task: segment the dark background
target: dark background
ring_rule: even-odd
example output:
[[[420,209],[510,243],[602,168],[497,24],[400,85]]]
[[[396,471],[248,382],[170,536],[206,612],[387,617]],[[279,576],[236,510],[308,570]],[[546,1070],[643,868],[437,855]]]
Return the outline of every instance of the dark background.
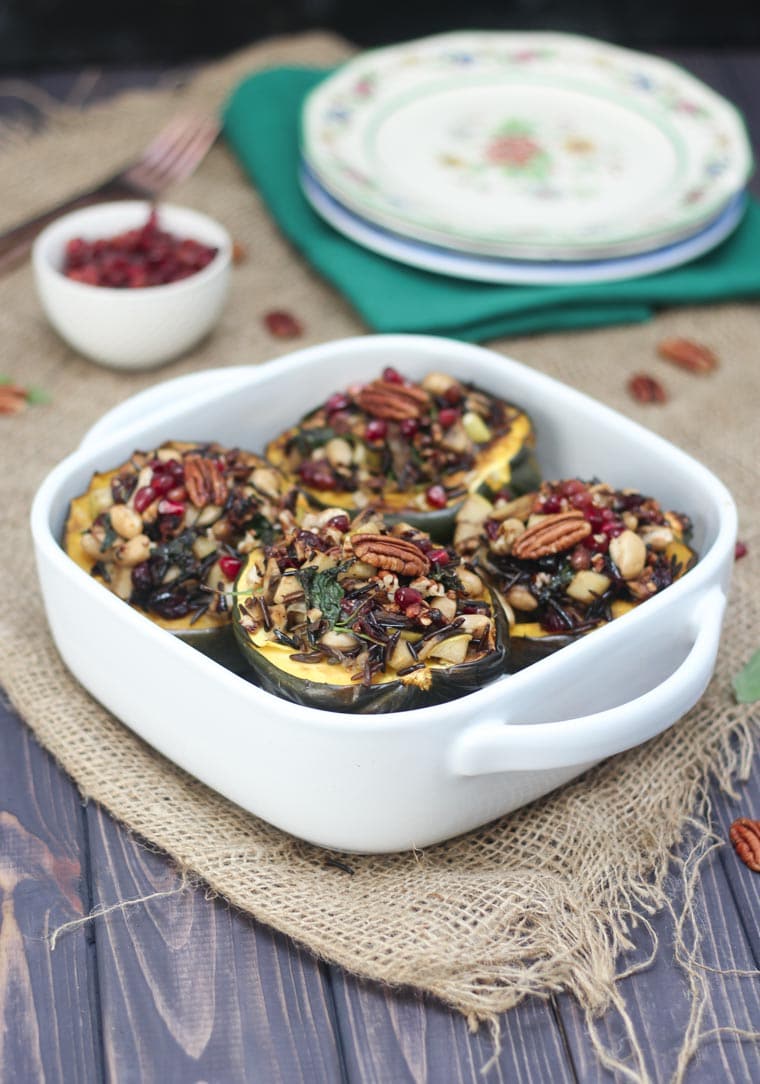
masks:
[[[174,65],[216,57],[269,35],[313,28],[330,28],[361,46],[384,44],[447,29],[554,29],[588,34],[624,45],[642,48],[757,48],[760,44],[760,3],[743,0],[691,0],[664,0],[660,3],[635,0],[506,0],[502,2],[427,0],[412,3],[401,0],[382,0],[370,4],[354,0],[134,0],[0,0],[0,75],[89,65]]]

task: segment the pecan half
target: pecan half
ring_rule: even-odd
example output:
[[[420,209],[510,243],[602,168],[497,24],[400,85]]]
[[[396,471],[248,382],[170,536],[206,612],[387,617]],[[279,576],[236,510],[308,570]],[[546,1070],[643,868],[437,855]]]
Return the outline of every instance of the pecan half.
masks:
[[[740,859],[754,872],[760,872],[760,820],[744,817],[735,820],[731,825],[729,831],[729,837]]]
[[[686,338],[673,337],[664,339],[658,345],[657,350],[661,357],[691,372],[702,374],[714,370],[718,365],[718,358],[707,346]]]
[[[591,533],[591,526],[579,509],[562,513],[550,514],[531,526],[517,538],[512,547],[512,554],[519,559],[533,559],[571,549]]]
[[[200,508],[210,504],[223,506],[227,498],[227,487],[218,465],[215,461],[196,454],[184,456],[185,486],[191,501],[195,507]]]
[[[7,415],[12,415],[17,414],[26,409],[27,403],[27,390],[16,385],[4,384],[0,386],[0,414]]]
[[[373,416],[384,420],[397,421],[421,417],[429,411],[431,401],[428,393],[421,388],[414,385],[405,385],[376,380],[358,390],[354,397],[360,408]]]
[[[429,559],[417,545],[404,539],[377,534],[354,534],[351,539],[354,552],[358,559],[376,567],[399,574],[415,577],[425,574],[430,568]]]

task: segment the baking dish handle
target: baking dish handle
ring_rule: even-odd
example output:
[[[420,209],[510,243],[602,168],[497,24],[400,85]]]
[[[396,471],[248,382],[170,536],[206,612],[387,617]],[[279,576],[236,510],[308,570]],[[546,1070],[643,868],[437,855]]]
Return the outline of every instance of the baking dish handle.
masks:
[[[683,662],[660,684],[635,699],[596,713],[568,720],[534,724],[513,724],[507,719],[487,719],[463,732],[451,746],[449,764],[455,774],[471,776],[517,771],[557,769],[595,762],[646,741],[671,725],[696,703],[708,684],[716,658],[726,597],[717,585],[704,596],[691,618],[690,631],[693,642]]]

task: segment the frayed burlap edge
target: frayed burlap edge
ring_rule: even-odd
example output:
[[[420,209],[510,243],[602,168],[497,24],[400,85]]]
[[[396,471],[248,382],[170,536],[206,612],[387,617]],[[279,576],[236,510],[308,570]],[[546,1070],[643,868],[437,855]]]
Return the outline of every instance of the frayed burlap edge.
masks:
[[[223,218],[252,255],[235,273],[232,302],[215,337],[161,374],[111,374],[78,358],[60,343],[41,320],[27,267],[0,282],[0,372],[52,392],[53,402],[3,424],[12,436],[16,468],[2,477],[6,603],[0,618],[0,681],[38,738],[77,783],[83,795],[96,800],[139,836],[168,854],[180,870],[239,908],[356,975],[429,993],[472,1019],[498,1025],[498,1015],[529,996],[569,991],[592,1018],[613,1005],[626,1023],[617,962],[631,945],[631,932],[670,903],[674,870],[684,882],[684,911],[676,916],[676,950],[692,988],[693,1012],[676,1072],[681,1075],[701,1036],[698,942],[685,936],[700,867],[718,843],[709,829],[709,785],[716,783],[728,792],[749,774],[755,722],[751,709],[734,704],[729,680],[756,647],[759,536],[756,504],[758,444],[754,406],[760,399],[755,349],[760,323],[756,306],[732,305],[664,312],[650,325],[499,342],[496,348],[590,393],[663,433],[710,465],[734,491],[750,555],[738,564],[715,678],[699,706],[653,743],[601,765],[561,791],[463,838],[414,854],[349,858],[352,876],[326,862],[327,852],[293,839],[235,807],[168,763],[94,703],[65,670],[50,640],[35,583],[26,522],[31,496],[45,472],[72,448],[104,409],[155,381],[202,368],[262,360],[288,348],[269,340],[255,316],[271,308],[290,308],[307,326],[303,345],[363,330],[351,311],[285,245],[224,148],[218,147],[178,198]],[[327,64],[345,55],[345,45],[322,35],[266,43],[205,70],[189,87],[128,95],[82,116],[71,109],[41,137],[21,143],[0,160],[7,221],[91,180],[89,150],[97,142],[103,168],[119,162],[177,108],[188,104],[217,106],[237,79],[253,67],[279,63]],[[704,381],[678,372],[661,373],[671,396],[664,408],[647,411],[630,403],[623,388],[629,372],[652,366],[659,337],[688,333],[714,346],[722,360],[720,371]],[[600,1058],[632,1079],[646,1079],[644,1059],[630,1025],[631,1060],[624,1066],[595,1039]],[[60,168],[44,171],[52,154]],[[687,857],[672,859],[678,843]]]

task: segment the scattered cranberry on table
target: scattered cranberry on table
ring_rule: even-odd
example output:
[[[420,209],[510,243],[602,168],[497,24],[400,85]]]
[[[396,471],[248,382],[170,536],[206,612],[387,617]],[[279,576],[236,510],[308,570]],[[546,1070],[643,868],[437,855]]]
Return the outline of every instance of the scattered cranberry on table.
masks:
[[[218,249],[191,238],[179,237],[161,228],[157,211],[152,210],[143,226],[110,237],[91,240],[76,238],[69,241],[65,250],[63,272],[67,277],[88,285],[116,288],[139,288],[170,284],[192,276],[206,267],[217,254]]]
[[[277,310],[266,313],[263,318],[266,328],[273,337],[283,339],[291,339],[300,337],[303,333],[303,326],[290,312]]]

